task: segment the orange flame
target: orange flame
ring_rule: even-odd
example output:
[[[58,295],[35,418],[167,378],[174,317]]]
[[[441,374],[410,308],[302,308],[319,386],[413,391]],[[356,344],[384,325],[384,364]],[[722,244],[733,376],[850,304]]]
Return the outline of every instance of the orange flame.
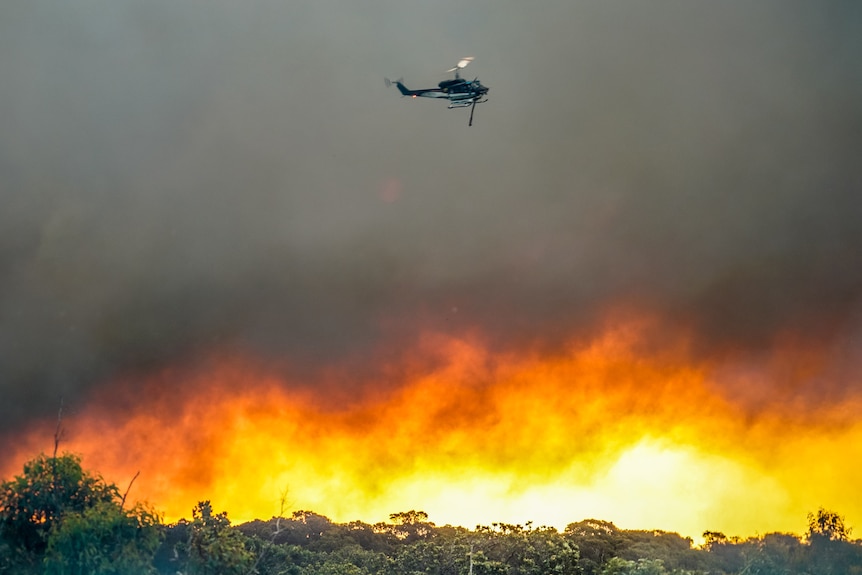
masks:
[[[162,509],[170,521],[186,515],[198,500],[210,499],[236,522],[279,514],[279,496],[286,490],[290,509],[311,509],[338,521],[379,521],[396,511],[424,508],[435,522],[465,525],[527,521],[559,527],[590,516],[610,520],[625,528],[661,528],[697,537],[705,528],[746,535],[777,530],[802,532],[806,513],[823,505],[847,515],[849,522],[862,517],[862,504],[855,492],[862,473],[862,425],[854,420],[860,401],[852,397],[824,407],[774,406],[755,413],[719,394],[714,378],[719,366],[689,358],[684,343],[659,350],[644,345],[642,323],[608,330],[599,337],[550,356],[536,352],[493,354],[476,338],[426,337],[414,358],[444,357],[432,370],[426,361],[405,361],[383,372],[394,374],[386,385],[354,385],[355,396],[348,402],[327,402],[328,384],[316,389],[281,377],[244,358],[215,359],[193,371],[167,371],[144,382],[113,382],[67,423],[69,449],[83,454],[86,465],[119,484],[141,471],[132,493]],[[17,463],[34,454],[22,451]]]

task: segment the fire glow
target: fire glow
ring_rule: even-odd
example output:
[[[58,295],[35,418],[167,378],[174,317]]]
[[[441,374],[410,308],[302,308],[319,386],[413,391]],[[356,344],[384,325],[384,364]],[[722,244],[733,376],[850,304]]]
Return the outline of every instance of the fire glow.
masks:
[[[753,412],[719,392],[711,380],[718,366],[692,363],[681,345],[664,352],[645,351],[638,327],[611,330],[556,355],[543,356],[537,352],[494,354],[476,338],[427,337],[416,354],[442,358],[432,370],[407,361],[391,370],[399,379],[386,385],[356,385],[354,400],[334,404],[312,386],[298,386],[242,357],[212,360],[193,370],[167,370],[144,381],[114,383],[67,421],[66,449],[83,454],[85,465],[122,485],[140,469],[132,494],[151,503],[171,521],[187,515],[198,500],[209,499],[235,522],[278,515],[281,493],[290,509],[310,509],[338,521],[382,521],[392,512],[423,508],[434,522],[468,526],[504,521],[558,526],[590,517],[609,520],[624,528],[658,528],[696,537],[706,528],[744,535],[774,531],[802,531],[806,512],[825,505],[846,515],[850,524],[862,517],[862,505],[855,488],[862,476],[862,427],[850,417],[860,404],[853,398],[802,413],[798,407],[774,407]],[[22,445],[44,444],[44,425]],[[21,452],[14,474],[30,453]]]

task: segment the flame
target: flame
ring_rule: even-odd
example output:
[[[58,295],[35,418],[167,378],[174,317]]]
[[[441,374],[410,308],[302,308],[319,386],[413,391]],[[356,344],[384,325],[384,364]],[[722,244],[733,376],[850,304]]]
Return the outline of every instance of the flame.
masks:
[[[143,381],[111,382],[68,422],[68,449],[83,454],[85,464],[121,485],[140,470],[132,494],[153,504],[171,521],[187,515],[198,500],[210,499],[236,522],[307,508],[339,521],[382,521],[392,512],[423,508],[435,522],[469,526],[500,521],[558,526],[590,517],[612,520],[621,527],[670,529],[695,538],[705,529],[741,534],[803,530],[806,513],[820,506],[835,508],[852,520],[862,518],[862,503],[856,493],[862,470],[862,425],[855,420],[860,401],[854,396],[816,407],[780,402],[754,410],[724,393],[716,381],[734,371],[714,361],[693,360],[683,341],[663,347],[645,345],[643,324],[636,322],[609,329],[589,341],[575,342],[562,352],[492,352],[479,337],[427,336],[407,358],[378,371],[389,381],[359,382],[336,372],[318,386],[288,378],[243,356],[219,356],[192,370],[166,370]],[[333,389],[351,389],[349,401],[328,401]],[[24,451],[40,439],[32,432],[15,463],[33,455]],[[279,500],[286,493],[286,510]]]

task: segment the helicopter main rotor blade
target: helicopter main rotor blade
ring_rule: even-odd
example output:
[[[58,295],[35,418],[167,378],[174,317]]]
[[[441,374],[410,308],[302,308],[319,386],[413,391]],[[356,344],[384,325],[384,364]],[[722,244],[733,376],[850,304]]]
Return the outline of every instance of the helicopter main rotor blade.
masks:
[[[456,65],[456,66],[448,70],[448,72],[454,72],[464,68],[472,61],[474,60],[474,57],[467,57],[460,60]]]

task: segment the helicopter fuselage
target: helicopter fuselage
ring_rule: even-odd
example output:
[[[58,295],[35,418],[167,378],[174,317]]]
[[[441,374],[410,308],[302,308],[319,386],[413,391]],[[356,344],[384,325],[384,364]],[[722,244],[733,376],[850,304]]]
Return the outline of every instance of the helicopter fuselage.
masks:
[[[435,98],[449,99],[452,103],[459,102],[465,102],[465,105],[469,105],[474,102],[477,102],[486,96],[489,90],[477,80],[470,81],[458,78],[458,79],[444,80],[438,84],[438,88],[412,90],[408,88],[400,81],[396,81],[395,83],[402,95],[414,97]]]

